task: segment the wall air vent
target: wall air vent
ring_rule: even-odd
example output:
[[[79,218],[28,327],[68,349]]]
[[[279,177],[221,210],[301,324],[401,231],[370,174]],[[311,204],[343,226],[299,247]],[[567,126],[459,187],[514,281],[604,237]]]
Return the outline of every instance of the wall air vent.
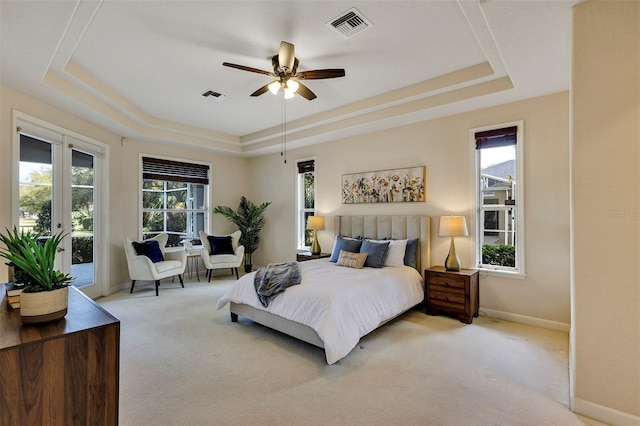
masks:
[[[214,91],[209,90],[205,92],[201,95],[201,96],[209,98],[209,97],[214,99],[215,101],[219,102],[225,99],[227,96],[218,92],[214,92]]]
[[[352,8],[344,13],[328,22],[326,24],[336,31],[344,38],[349,38],[362,31],[374,25],[356,9]]]

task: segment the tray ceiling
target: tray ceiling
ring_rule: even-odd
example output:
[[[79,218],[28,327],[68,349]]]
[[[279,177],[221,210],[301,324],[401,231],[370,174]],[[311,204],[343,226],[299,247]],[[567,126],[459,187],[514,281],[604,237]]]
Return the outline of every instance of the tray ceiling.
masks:
[[[0,6],[1,82],[126,137],[192,146],[239,155],[258,155],[279,149],[283,108],[282,94],[250,97],[250,93],[271,81],[269,77],[221,66],[225,61],[271,71],[271,60],[282,40],[294,43],[300,69],[345,68],[346,77],[304,82],[319,97],[311,102],[299,96],[286,101],[287,139],[292,148],[569,89],[571,6],[576,2],[552,1],[330,1],[0,1]],[[369,21],[370,27],[346,39],[326,23],[354,7]],[[221,93],[223,100],[201,95],[208,91]]]

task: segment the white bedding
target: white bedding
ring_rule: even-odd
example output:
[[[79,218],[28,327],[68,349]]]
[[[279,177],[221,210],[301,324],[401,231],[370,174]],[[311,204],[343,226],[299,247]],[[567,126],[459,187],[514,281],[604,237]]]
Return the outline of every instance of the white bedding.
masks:
[[[263,308],[256,294],[253,283],[255,272],[242,276],[222,297],[215,308],[220,309],[229,302],[242,303],[308,326],[315,330],[324,343],[327,363],[333,364],[348,354],[357,344],[360,338],[377,328],[381,324],[409,309],[422,301],[424,296],[421,274],[409,266],[357,269],[339,266],[323,258],[311,261],[301,262],[302,280],[300,284],[288,288],[271,301],[267,308]]]

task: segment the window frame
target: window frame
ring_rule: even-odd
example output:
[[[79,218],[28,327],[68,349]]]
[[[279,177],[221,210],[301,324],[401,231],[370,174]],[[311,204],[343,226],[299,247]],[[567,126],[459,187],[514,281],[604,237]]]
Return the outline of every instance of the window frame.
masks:
[[[306,227],[306,222],[305,218],[307,214],[314,215],[317,210],[316,206],[317,194],[317,159],[313,157],[297,159],[295,168],[296,174],[296,250],[299,252],[308,252],[312,247],[305,245]],[[314,186],[313,190],[314,194],[314,208],[306,208],[304,203],[305,199],[304,173],[300,173],[298,165],[309,161],[314,161]]]
[[[138,212],[139,223],[138,226],[138,235],[140,239],[144,239],[144,214],[153,211],[161,211],[165,213],[190,213],[195,214],[202,213],[204,218],[203,231],[208,232],[211,221],[212,212],[211,214],[212,186],[211,181],[212,169],[212,165],[208,163],[172,157],[166,157],[150,154],[141,153],[139,156],[139,178],[138,193],[139,197]],[[144,195],[145,191],[144,184],[145,179],[144,175],[143,166],[144,158],[189,164],[208,167],[208,183],[189,182],[193,184],[200,184],[204,186],[204,206],[200,208],[170,209],[152,209],[144,208]],[[164,192],[169,192],[181,190],[182,189],[167,189],[167,182],[185,183],[178,180],[170,180],[156,179],[155,176],[152,180],[164,182]],[[184,238],[200,239],[197,229],[193,235],[188,235]],[[169,232],[164,230],[162,231],[151,231],[155,233]],[[166,228],[166,220],[163,228]]]
[[[520,120],[475,128],[469,130],[472,161],[474,168],[471,178],[474,213],[472,217],[474,231],[473,256],[475,268],[488,275],[503,276],[513,278],[522,279],[526,278],[525,259],[525,208],[524,147],[524,121]],[[481,168],[479,150],[476,149],[476,142],[475,133],[501,129],[509,127],[517,127],[516,140],[516,162],[515,160],[517,189],[515,193],[515,205],[497,205],[496,209],[484,207],[482,201]],[[486,265],[482,263],[483,227],[485,211],[502,210],[506,211],[510,209],[515,209],[515,215],[516,267],[505,267],[494,265]]]

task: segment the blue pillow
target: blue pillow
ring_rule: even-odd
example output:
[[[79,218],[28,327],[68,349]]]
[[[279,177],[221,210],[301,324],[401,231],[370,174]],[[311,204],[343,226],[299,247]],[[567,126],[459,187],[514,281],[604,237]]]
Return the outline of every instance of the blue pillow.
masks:
[[[148,257],[153,263],[164,261],[164,257],[157,240],[146,240],[148,241],[136,242],[132,242],[133,246],[135,250],[138,255],[144,255]]]
[[[337,263],[341,250],[358,253],[362,244],[362,240],[339,236],[336,236],[334,245],[330,259],[330,262]]]
[[[207,236],[208,240],[211,247],[211,255],[231,254],[235,254],[232,245],[232,236]]]
[[[365,239],[362,243],[360,250],[360,253],[368,253],[364,266],[367,267],[382,268],[383,266],[390,242],[373,242],[369,240]]]
[[[404,260],[404,265],[412,267],[417,270],[417,258],[419,238],[411,239],[407,240],[407,244],[406,246]]]

